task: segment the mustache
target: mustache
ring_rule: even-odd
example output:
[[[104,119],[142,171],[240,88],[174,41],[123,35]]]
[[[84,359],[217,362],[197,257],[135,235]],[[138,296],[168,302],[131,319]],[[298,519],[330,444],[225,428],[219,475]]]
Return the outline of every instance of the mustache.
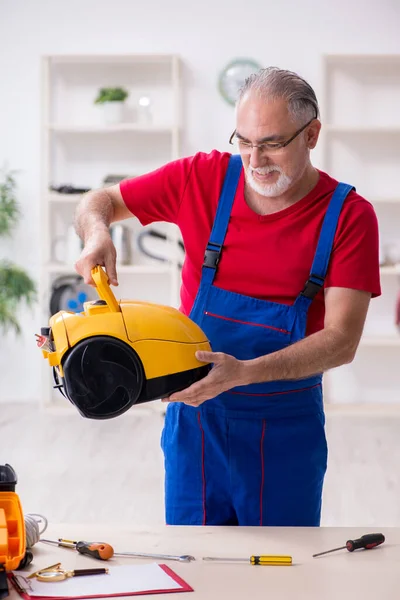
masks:
[[[278,166],[266,166],[257,168],[253,168],[253,167],[249,165],[248,169],[251,175],[253,173],[257,173],[260,175],[265,175],[272,172],[277,172],[281,174],[283,173],[282,169]]]

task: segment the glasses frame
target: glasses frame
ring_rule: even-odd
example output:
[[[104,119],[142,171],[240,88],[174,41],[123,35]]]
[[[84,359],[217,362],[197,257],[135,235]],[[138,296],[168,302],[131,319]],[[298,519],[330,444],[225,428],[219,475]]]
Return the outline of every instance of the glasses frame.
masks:
[[[272,150],[279,150],[286,147],[301,133],[316,119],[319,117],[316,115],[304,125],[292,135],[289,139],[284,142],[278,143],[275,146]],[[268,151],[263,148],[267,142],[259,144],[248,144],[248,147],[251,148],[251,152],[255,147],[262,151],[264,150],[267,154]],[[236,128],[231,135],[229,140],[229,144],[234,145],[233,139],[236,134]],[[239,142],[244,140],[237,138]]]

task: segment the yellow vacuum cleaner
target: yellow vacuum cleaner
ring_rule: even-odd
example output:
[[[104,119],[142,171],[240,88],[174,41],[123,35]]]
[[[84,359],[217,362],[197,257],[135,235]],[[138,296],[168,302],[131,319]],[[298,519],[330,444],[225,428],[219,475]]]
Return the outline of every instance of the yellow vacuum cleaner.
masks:
[[[126,300],[117,301],[109,285],[107,275],[101,267],[97,266],[91,272],[100,299],[84,303],[84,311],[80,313],[61,311],[50,317],[49,326],[42,328],[37,344],[53,369],[56,387],[73,403],[83,417],[97,419],[108,419],[122,414],[134,405],[169,396],[173,392],[182,390],[207,375],[211,365],[199,362],[194,355],[197,350],[211,351],[211,347],[205,334],[193,321],[176,309],[166,306],[138,301]]]

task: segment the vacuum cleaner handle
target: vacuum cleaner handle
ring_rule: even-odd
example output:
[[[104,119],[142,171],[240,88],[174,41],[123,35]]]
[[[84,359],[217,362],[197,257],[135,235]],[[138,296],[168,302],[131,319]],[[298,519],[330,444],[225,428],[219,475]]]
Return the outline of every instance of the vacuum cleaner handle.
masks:
[[[119,304],[114,295],[109,285],[109,281],[106,273],[101,266],[97,265],[92,269],[91,274],[100,298],[105,301],[111,312],[120,312],[120,308]]]

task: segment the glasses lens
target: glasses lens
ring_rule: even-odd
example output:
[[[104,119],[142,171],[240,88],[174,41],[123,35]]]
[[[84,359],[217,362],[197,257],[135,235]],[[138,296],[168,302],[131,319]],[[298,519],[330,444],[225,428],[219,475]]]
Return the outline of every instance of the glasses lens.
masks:
[[[253,148],[257,148],[259,153],[262,155],[275,155],[281,153],[284,149],[281,145],[275,144],[277,145],[265,143],[257,145],[253,145],[247,142],[245,142],[235,137],[234,136],[233,142],[237,147],[242,155],[248,155],[252,153]]]
[[[246,154],[250,154],[252,150],[252,145],[239,139],[235,137],[234,140],[234,144],[237,146],[241,153]]]

